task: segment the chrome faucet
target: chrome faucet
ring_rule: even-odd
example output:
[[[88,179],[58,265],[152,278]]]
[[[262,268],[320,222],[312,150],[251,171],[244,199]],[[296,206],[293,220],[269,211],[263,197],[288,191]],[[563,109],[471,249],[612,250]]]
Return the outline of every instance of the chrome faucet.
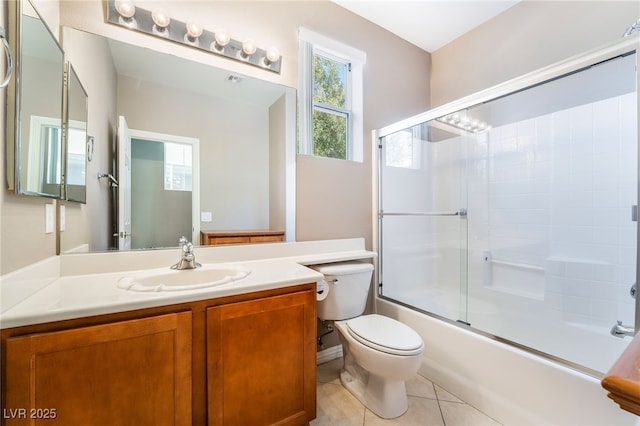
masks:
[[[612,327],[610,332],[613,336],[622,338],[625,336],[629,336],[633,337],[635,333],[635,331],[634,327],[626,326],[622,324],[622,321],[618,320],[616,324]]]
[[[193,244],[184,237],[180,237],[179,244],[181,251],[181,259],[175,264],[171,266],[171,269],[179,270],[190,269],[194,269],[203,266],[195,261],[195,256],[193,250]]]

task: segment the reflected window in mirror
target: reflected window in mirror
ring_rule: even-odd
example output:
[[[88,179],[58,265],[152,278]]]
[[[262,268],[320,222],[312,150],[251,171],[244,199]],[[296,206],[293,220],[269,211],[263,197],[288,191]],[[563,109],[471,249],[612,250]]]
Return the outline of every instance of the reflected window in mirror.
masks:
[[[75,127],[74,122],[70,122],[69,133],[67,148],[67,185],[86,185],[86,156],[85,152],[86,142],[86,132],[84,122],[82,126]],[[81,123],[75,122],[76,126]]]
[[[164,158],[165,165],[164,170],[165,185],[164,190],[192,191],[192,146],[187,144],[164,142],[164,149],[165,153]]]
[[[24,146],[29,148],[23,154],[28,155],[27,164],[41,164],[43,167],[29,167],[23,175],[24,178],[22,184],[31,191],[35,193],[53,193],[59,189],[61,177],[61,152],[62,148],[61,143],[62,139],[61,124],[61,120],[50,117],[44,117],[32,115],[30,118],[29,133],[29,142]]]

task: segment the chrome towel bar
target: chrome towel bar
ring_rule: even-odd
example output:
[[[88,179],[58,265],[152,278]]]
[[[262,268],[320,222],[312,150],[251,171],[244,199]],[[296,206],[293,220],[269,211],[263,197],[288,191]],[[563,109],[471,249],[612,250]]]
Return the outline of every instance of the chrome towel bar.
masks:
[[[466,209],[462,209],[456,212],[386,212],[380,211],[378,214],[379,217],[388,216],[462,216],[467,216],[467,212]]]

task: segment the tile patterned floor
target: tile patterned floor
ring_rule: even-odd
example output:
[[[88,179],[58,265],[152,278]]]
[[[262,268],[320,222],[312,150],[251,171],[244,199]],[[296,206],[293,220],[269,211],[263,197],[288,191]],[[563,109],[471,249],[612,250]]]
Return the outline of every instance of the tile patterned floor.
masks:
[[[318,366],[317,405],[317,418],[311,422],[310,426],[366,426],[389,425],[418,426],[455,426],[459,425],[470,426],[499,426],[500,424],[462,401],[427,379],[419,375],[407,382],[407,390],[409,407],[406,413],[398,418],[390,420],[381,419],[366,408],[340,384],[339,373],[342,363],[342,359],[337,359]]]

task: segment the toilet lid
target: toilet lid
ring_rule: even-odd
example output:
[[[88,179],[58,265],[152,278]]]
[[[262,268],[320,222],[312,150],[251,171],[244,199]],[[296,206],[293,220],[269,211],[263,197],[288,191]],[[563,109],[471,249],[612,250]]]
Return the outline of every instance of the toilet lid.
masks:
[[[358,317],[346,321],[349,332],[355,339],[368,346],[387,353],[399,355],[412,355],[422,352],[424,345],[422,339],[413,329],[402,323],[391,318],[376,314],[371,314]]]

